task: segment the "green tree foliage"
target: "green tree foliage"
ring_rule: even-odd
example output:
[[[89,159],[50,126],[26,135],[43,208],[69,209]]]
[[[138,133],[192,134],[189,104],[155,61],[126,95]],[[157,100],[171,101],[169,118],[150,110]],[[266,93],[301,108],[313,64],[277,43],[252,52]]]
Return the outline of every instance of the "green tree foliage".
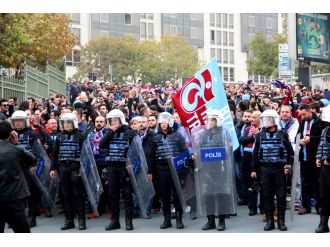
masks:
[[[75,41],[75,36],[70,32],[69,25],[70,20],[66,14],[49,14],[37,13],[35,14],[0,14],[0,64],[7,67],[16,67],[26,60],[29,60],[40,65],[45,65],[47,61],[53,63],[57,63],[59,59],[61,59],[73,48]]]
[[[280,34],[273,38],[273,42],[267,42],[264,36],[260,33],[256,33],[255,37],[251,40],[250,45],[250,50],[252,53],[251,59],[247,61],[248,66],[248,70],[250,74],[267,76],[271,76],[278,77],[278,44],[283,43],[287,43],[287,37]]]
[[[119,81],[131,78],[134,82],[137,78],[141,78],[145,82],[158,83],[170,79],[176,79],[182,77],[189,77],[194,74],[198,67],[198,61],[197,52],[183,37],[171,36],[166,36],[162,37],[162,41],[158,42],[154,40],[147,40],[140,42],[132,36],[129,35],[118,38],[112,37],[104,37],[91,41],[81,49],[80,62],[75,77],[82,77],[93,71],[97,71],[99,77],[108,78],[108,66],[112,64],[113,80]]]

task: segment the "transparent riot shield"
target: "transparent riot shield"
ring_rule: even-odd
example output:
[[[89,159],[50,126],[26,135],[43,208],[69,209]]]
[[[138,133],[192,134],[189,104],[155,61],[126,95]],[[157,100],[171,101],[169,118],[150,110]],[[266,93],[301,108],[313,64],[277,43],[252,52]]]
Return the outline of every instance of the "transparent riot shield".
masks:
[[[33,169],[32,176],[37,186],[42,194],[44,199],[50,208],[55,208],[55,202],[59,185],[59,178],[57,175],[55,179],[51,179],[50,175],[50,171],[51,161],[46,152],[39,139],[37,139],[34,143],[32,150],[34,155],[37,159],[37,168]]]
[[[296,144],[294,150],[295,153],[294,158],[294,163],[292,169],[292,179],[291,186],[290,205],[290,217],[292,221],[294,220],[295,204],[296,189],[297,187],[298,177],[300,173],[299,155],[300,149],[300,135],[297,135],[296,140]]]
[[[152,182],[147,179],[148,168],[146,160],[141,142],[139,136],[135,136],[128,150],[127,155],[127,164],[126,162],[128,172],[135,194],[136,194],[141,213],[144,218],[148,218],[147,214],[149,205],[151,201],[155,194],[154,186]]]
[[[98,209],[98,205],[100,196],[103,192],[103,188],[102,184],[97,168],[94,158],[94,157],[90,144],[88,140],[85,140],[81,151],[80,165],[81,175],[82,173],[82,178],[86,191],[89,200],[93,211],[95,215],[99,216]]]
[[[192,129],[191,134],[193,148],[195,155],[195,181],[196,189],[197,211],[200,216],[213,215],[220,215],[235,214],[237,207],[236,203],[237,201],[235,181],[234,166],[232,146],[230,140],[229,132],[223,127],[217,127],[212,129],[208,129],[204,126],[197,126]]]

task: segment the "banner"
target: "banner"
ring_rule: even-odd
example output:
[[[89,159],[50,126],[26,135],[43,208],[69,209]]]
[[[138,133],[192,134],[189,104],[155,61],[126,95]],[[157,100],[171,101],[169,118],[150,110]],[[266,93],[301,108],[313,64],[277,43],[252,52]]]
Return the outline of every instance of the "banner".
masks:
[[[233,150],[236,150],[239,146],[232,118],[230,112],[226,95],[224,88],[223,80],[219,70],[217,62],[214,57],[210,62],[199,70],[194,77],[187,81],[185,83],[172,98],[172,101],[181,119],[182,125],[190,130],[195,126],[204,125],[207,112],[214,109],[221,111],[224,117],[224,121],[223,122],[229,131],[233,145]]]

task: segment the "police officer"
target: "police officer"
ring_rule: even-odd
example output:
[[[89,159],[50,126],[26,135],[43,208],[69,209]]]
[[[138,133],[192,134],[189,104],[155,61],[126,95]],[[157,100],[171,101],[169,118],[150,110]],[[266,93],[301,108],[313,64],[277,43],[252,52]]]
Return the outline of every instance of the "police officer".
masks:
[[[256,178],[257,167],[260,167],[260,172],[262,188],[262,194],[264,201],[264,207],[266,212],[267,222],[266,226],[264,228],[265,231],[269,231],[275,229],[274,220],[274,212],[275,208],[274,203],[274,197],[276,194],[278,217],[278,229],[282,231],[286,231],[287,227],[285,224],[286,196],[286,174],[288,174],[294,160],[294,152],[287,133],[279,128],[279,116],[275,110],[266,110],[261,115],[261,127],[263,127],[262,131],[257,135],[253,155],[253,161],[251,177]]]
[[[329,232],[329,228],[328,223],[330,212],[330,128],[328,125],[323,131],[321,135],[321,139],[316,157],[316,163],[318,167],[321,167],[320,176],[320,222],[318,228],[314,231],[317,233],[324,233]],[[330,122],[330,105],[329,107],[324,108],[322,112],[322,120]]]
[[[58,135],[55,141],[54,146],[53,158],[52,160],[50,176],[54,179],[56,175],[55,170],[59,170],[60,185],[64,200],[64,205],[66,217],[65,223],[61,228],[61,230],[66,230],[75,228],[74,219],[75,213],[78,212],[79,230],[86,230],[85,211],[85,191],[80,172],[80,156],[83,143],[83,136],[78,130],[78,121],[76,116],[72,113],[65,113],[60,120],[60,128],[62,132]]]
[[[32,149],[34,141],[39,137],[36,133],[30,129],[29,124],[30,124],[27,113],[21,110],[14,112],[11,118],[11,121],[13,125],[13,129],[17,132],[18,136],[18,144],[22,147],[27,151],[32,153]],[[37,207],[41,200],[41,194],[34,182],[30,171],[28,168],[24,168],[23,170],[25,178],[26,178],[30,192],[30,196],[27,197],[27,201],[29,209],[28,217],[28,221],[30,228],[36,227],[36,223]]]
[[[160,225],[160,229],[164,229],[172,227],[171,218],[171,196],[173,196],[173,201],[176,213],[176,229],[183,229],[184,227],[182,222],[182,218],[183,210],[179,200],[178,196],[172,177],[168,162],[168,158],[175,157],[184,152],[188,150],[186,146],[185,140],[180,133],[176,132],[173,128],[174,122],[172,115],[166,112],[158,114],[158,132],[155,138],[155,149],[156,151],[155,156],[156,162],[156,166],[158,170],[158,178],[160,190],[160,195],[162,200],[162,204],[164,216],[164,222]]]
[[[101,140],[106,134],[108,130],[106,127],[106,121],[105,117],[101,116],[97,116],[94,122],[95,127],[88,135],[88,139],[90,143],[93,152],[99,175],[101,177],[103,186],[104,187],[104,191],[106,191],[105,184],[106,180],[102,179],[102,174],[104,169],[106,169],[106,154],[102,149],[101,151],[99,147]],[[100,195],[100,199],[98,207],[99,214],[101,214],[105,212],[106,200],[106,192],[104,192]]]
[[[122,190],[122,194],[125,204],[126,231],[133,230],[132,218],[133,216],[133,201],[132,194],[133,190],[126,167],[127,156],[127,152],[134,136],[136,135],[135,132],[128,127],[123,112],[117,108],[108,113],[107,118],[109,128],[107,134],[102,139],[99,146],[99,150],[105,150],[106,154],[107,154],[106,161],[108,173],[108,194],[111,217],[109,224],[105,228],[106,231],[120,228],[120,223],[119,219],[120,213],[119,201],[120,197],[120,190]]]

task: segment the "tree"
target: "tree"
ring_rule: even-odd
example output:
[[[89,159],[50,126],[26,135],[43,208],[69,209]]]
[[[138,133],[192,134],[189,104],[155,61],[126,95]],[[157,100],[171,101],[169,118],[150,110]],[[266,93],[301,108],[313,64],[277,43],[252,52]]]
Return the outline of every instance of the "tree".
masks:
[[[75,36],[70,32],[69,25],[70,20],[68,16],[64,14],[47,14],[37,13],[35,14],[0,14],[0,47],[1,51],[0,58],[0,64],[10,67],[16,67],[26,60],[29,60],[40,65],[46,65],[47,62],[56,63],[61,59],[69,52],[70,52],[75,43]]]
[[[141,78],[143,82],[159,83],[168,79],[192,76],[198,67],[197,53],[183,37],[163,37],[161,43],[154,40],[147,40],[140,42],[134,37],[128,35],[119,38],[111,37],[104,37],[91,41],[81,49],[81,54],[80,63],[77,68],[77,73],[74,77],[82,77],[93,71],[97,71],[99,77],[108,78],[108,66],[112,64],[113,79],[118,81],[130,79],[134,81],[138,78]]]
[[[267,42],[264,36],[260,33],[256,33],[255,37],[251,40],[250,45],[250,49],[252,54],[251,59],[247,61],[248,67],[248,71],[250,74],[267,76],[271,76],[278,77],[278,44],[283,43],[287,43],[287,37],[280,34],[274,37],[274,42]]]

